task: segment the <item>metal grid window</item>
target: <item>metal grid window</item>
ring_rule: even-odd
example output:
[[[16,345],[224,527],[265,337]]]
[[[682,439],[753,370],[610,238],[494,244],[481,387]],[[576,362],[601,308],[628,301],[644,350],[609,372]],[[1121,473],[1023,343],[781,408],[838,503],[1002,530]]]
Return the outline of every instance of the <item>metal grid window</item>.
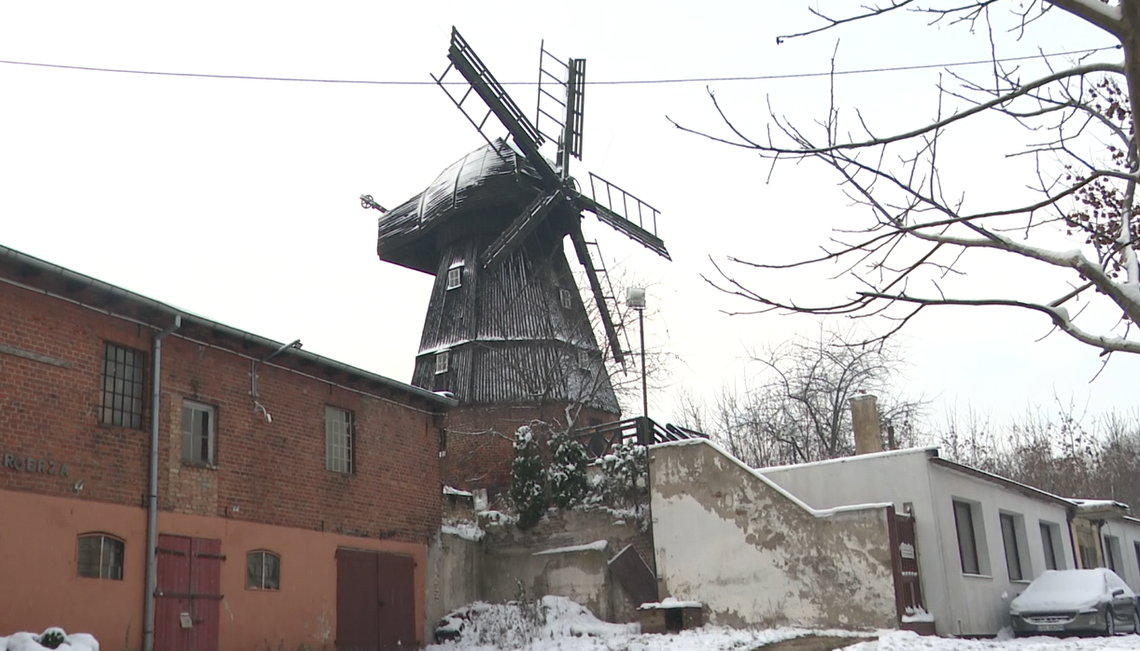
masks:
[[[78,549],[77,572],[80,577],[122,580],[123,576],[124,542],[104,534],[86,534],[78,537]]]
[[[216,427],[215,408],[207,405],[184,400],[182,410],[183,434],[183,462],[211,466],[215,464],[216,450]]]
[[[135,428],[142,428],[144,360],[144,353],[109,343],[105,343],[103,363],[100,423]]]
[[[349,474],[353,472],[353,423],[352,412],[331,406],[326,406],[325,421],[326,445],[326,470]]]
[[[247,553],[246,582],[246,588],[256,590],[280,590],[280,556],[270,551],[259,550]]]

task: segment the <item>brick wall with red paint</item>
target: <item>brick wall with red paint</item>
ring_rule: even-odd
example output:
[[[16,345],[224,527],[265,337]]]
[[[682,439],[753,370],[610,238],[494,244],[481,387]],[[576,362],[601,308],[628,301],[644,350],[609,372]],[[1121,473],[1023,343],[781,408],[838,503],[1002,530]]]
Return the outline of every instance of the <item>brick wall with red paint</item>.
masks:
[[[556,428],[565,428],[567,419],[564,404],[537,404],[530,406],[463,406],[450,409],[446,421],[446,453],[443,459],[443,481],[448,485],[466,490],[485,489],[492,495],[509,491],[514,435],[519,427],[537,421],[545,422]],[[584,407],[576,417],[575,427],[584,427],[610,422],[619,419],[618,415]]]
[[[252,361],[232,350],[185,339],[177,332],[163,340],[160,410],[160,509],[397,540],[426,542],[438,528],[440,515],[439,422],[443,406],[418,396],[313,364],[303,365],[283,354],[258,367],[258,400],[272,416],[271,424],[254,407],[250,375]],[[0,488],[139,506],[145,505],[150,428],[151,370],[154,329],[33,291],[0,282],[0,422]],[[99,420],[104,342],[144,351],[144,409],[141,429],[101,424]],[[183,463],[181,409],[185,398],[216,408],[216,463],[210,468]],[[325,470],[325,405],[351,410],[354,420],[353,473],[345,474]]]

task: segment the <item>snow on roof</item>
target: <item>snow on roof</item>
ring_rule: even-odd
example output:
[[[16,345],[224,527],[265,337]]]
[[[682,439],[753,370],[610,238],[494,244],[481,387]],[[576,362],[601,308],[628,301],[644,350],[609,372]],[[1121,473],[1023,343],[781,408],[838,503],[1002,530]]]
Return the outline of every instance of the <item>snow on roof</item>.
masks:
[[[581,545],[563,547],[540,551],[532,554],[532,556],[566,553],[571,553],[587,551],[604,551],[607,547],[609,543],[605,540],[600,540],[594,542]]]
[[[698,601],[683,601],[668,597],[660,602],[645,603],[638,606],[638,610],[666,609],[675,608],[702,608],[703,604]]]
[[[468,491],[462,490],[446,485],[444,485],[442,491],[443,495],[450,495],[462,497],[473,497],[473,493]]]
[[[919,454],[929,457],[938,457],[938,450],[937,446],[929,446],[886,451],[803,463],[764,467],[755,470],[764,473],[774,471],[857,462],[889,457],[906,456]]]
[[[462,539],[477,542],[483,539],[486,532],[475,523],[467,521],[454,521],[442,523],[440,531],[444,534],[454,535]]]
[[[1105,499],[1089,499],[1069,498],[1069,501],[1076,505],[1080,511],[1107,509],[1118,509],[1129,510],[1129,505],[1118,501]]]
[[[824,509],[819,509],[812,507],[758,471],[734,456],[718,444],[708,439],[688,439],[656,444],[650,447],[650,450],[667,447],[678,447],[694,445],[708,445],[741,468],[807,512],[816,517],[827,517],[841,513],[865,510],[884,509],[893,506],[893,502],[880,502],[848,505]]]

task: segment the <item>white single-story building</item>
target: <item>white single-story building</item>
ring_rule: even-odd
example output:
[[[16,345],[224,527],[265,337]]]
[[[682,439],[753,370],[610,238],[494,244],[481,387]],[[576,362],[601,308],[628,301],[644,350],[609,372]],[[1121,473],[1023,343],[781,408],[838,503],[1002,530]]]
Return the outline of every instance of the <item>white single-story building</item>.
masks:
[[[1008,624],[1008,605],[1042,570],[1100,566],[1113,567],[1134,589],[1140,588],[1140,521],[1127,516],[1127,506],[1117,502],[1071,500],[939,457],[936,448],[920,448],[861,455],[815,463],[758,469],[759,473],[813,507],[824,509],[869,502],[892,502],[897,511],[913,515],[915,525],[916,553],[925,609],[933,618],[936,632],[941,635],[970,636],[993,635]]]

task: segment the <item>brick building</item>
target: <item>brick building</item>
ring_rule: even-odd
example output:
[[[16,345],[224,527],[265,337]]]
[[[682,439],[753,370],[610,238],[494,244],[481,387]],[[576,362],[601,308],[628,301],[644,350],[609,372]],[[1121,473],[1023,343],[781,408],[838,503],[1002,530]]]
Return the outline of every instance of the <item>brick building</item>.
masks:
[[[0,633],[56,627],[93,633],[106,648],[198,650],[339,645],[366,648],[397,642],[424,642],[426,549],[440,522],[440,449],[445,413],[455,400],[377,375],[204,318],[0,246],[0,562]]]

